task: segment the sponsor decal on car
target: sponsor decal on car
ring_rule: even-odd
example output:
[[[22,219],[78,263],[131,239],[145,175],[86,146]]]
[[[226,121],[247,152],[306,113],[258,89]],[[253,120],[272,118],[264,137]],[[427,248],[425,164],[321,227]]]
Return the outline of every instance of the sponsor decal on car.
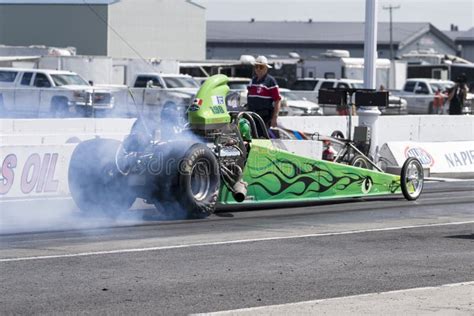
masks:
[[[225,105],[224,97],[222,96],[212,96],[212,104],[216,106]]]
[[[193,112],[195,112],[199,110],[203,103],[203,100],[201,99],[195,98],[197,99],[194,99],[193,103],[189,106],[188,111]]]
[[[362,191],[362,193],[367,194],[369,193],[372,187],[373,183],[373,182],[372,178],[368,176],[369,177],[366,177],[362,183],[361,189]]]

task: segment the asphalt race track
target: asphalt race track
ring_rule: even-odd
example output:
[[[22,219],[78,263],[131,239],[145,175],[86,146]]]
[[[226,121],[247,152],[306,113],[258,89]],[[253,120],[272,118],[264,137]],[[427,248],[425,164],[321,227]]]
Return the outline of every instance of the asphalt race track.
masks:
[[[136,211],[146,220],[134,221],[123,218],[107,226],[103,223],[92,228],[72,229],[55,226],[39,232],[6,233],[0,236],[0,314],[175,314],[203,313],[350,296],[362,294],[393,291],[474,281],[474,182],[428,183],[419,201],[409,202],[401,198],[354,200],[297,207],[243,211],[223,211],[204,220],[182,221],[159,221],[146,211]],[[474,302],[468,302],[467,309],[457,310],[466,314],[474,314]]]

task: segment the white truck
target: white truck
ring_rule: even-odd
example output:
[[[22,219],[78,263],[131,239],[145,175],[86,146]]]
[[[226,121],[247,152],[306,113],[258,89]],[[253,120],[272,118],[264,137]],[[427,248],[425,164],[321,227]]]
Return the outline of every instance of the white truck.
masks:
[[[127,94],[127,102],[129,116],[135,116],[140,115],[155,122],[151,125],[164,120],[173,125],[181,126],[184,122],[187,107],[193,102],[195,95],[200,87],[200,84],[195,79],[188,75],[176,74],[152,73],[137,73],[134,77],[130,85],[130,93]]]
[[[159,88],[167,90],[172,90],[190,92],[195,94],[201,85],[192,77],[188,75],[176,74],[150,73],[141,73],[136,75],[133,85],[134,88]]]
[[[453,87],[454,82],[449,80],[444,80],[421,78],[412,78],[407,79],[402,91],[394,92],[397,95],[407,100],[408,114],[435,114],[434,103],[435,94],[439,89],[446,101],[449,89]],[[472,105],[474,94],[468,93],[466,102],[463,109],[463,114],[468,114],[472,113]],[[449,106],[447,102],[444,106],[445,111]]]
[[[41,69],[0,68],[0,117],[45,117],[92,116],[100,112],[104,112],[111,111],[114,107],[114,99],[112,91],[108,89],[95,87],[75,73],[67,71],[61,71]]]
[[[152,105],[156,105],[164,107],[177,107],[186,106],[192,103],[194,97],[200,87],[199,82],[189,75],[175,74],[151,73],[140,73],[135,76],[132,90],[138,104]]]

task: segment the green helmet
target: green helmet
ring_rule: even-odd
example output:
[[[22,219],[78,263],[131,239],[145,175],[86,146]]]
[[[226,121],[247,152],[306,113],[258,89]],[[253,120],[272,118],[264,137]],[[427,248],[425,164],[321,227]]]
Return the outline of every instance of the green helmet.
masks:
[[[252,140],[250,123],[249,122],[247,119],[241,118],[239,121],[239,129],[242,137],[244,141],[250,141]]]

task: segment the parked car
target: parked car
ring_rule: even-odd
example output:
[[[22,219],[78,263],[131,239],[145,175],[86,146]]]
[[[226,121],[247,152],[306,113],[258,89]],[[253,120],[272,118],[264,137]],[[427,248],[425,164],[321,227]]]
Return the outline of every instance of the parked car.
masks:
[[[381,111],[382,115],[407,115],[408,113],[407,105],[407,101],[403,98],[393,95],[390,91],[389,96],[389,102],[387,107],[380,107],[379,110]]]
[[[439,89],[443,94],[446,99],[450,88],[454,86],[454,82],[449,80],[444,80],[421,78],[411,78],[406,80],[404,87],[401,91],[396,92],[397,95],[407,100],[408,113],[413,114],[435,114],[434,105],[434,100],[435,94]],[[468,92],[467,100],[463,109],[463,113],[466,114],[472,113],[472,106],[474,95]],[[450,107],[446,103],[445,108]]]
[[[317,103],[308,100],[304,97],[299,96],[288,89],[280,89],[280,94],[282,97],[281,106],[283,111],[288,113],[286,115],[293,116],[304,116],[323,115],[323,111]]]
[[[343,88],[359,89],[363,88],[363,80],[347,79],[337,79],[315,78],[305,78],[303,79],[299,79],[293,84],[292,89],[294,93],[313,101],[317,100],[320,89],[345,89]],[[388,107],[381,107],[380,110],[384,115],[408,114],[407,109],[407,102],[403,98],[390,94]],[[336,105],[321,104],[318,105],[323,109],[324,115],[337,115]]]
[[[0,68],[0,115],[11,117],[26,117],[51,116],[56,117],[79,116],[92,116],[98,111],[108,111],[114,109],[114,99],[112,90],[102,87],[94,87],[82,77],[73,72],[41,69]]]

